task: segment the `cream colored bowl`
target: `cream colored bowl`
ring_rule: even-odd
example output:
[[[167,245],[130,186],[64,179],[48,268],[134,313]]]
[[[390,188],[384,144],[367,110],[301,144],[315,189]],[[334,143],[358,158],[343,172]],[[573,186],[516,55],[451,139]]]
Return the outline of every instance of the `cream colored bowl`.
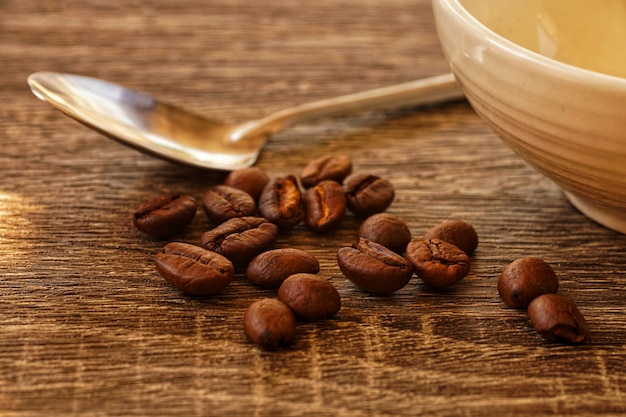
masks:
[[[610,228],[626,233],[626,0],[433,0],[435,19],[444,55],[473,108],[522,158],[561,187],[572,204],[589,217]]]

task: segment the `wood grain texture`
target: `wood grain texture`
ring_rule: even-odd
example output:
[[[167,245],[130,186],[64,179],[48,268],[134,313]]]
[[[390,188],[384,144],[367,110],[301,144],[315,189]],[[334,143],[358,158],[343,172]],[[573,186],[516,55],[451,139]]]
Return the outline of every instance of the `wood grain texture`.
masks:
[[[164,243],[141,236],[131,225],[131,213],[142,202],[162,193],[181,192],[197,195],[223,179],[224,173],[204,172],[156,160],[101,137],[35,99],[26,88],[26,75],[37,70],[66,71],[96,76],[134,87],[201,113],[230,121],[254,118],[290,105],[434,75],[448,70],[440,52],[428,0],[321,0],[317,1],[227,0],[134,1],[48,0],[37,2],[2,0],[0,18],[0,140],[0,416],[167,416],[458,416],[623,415],[626,411],[626,289],[626,237],[597,225],[573,209],[556,186],[527,166],[488,129],[464,101],[435,107],[377,112],[296,126],[273,137],[257,164],[273,175],[296,173],[312,158],[332,153],[349,153],[356,168],[386,177],[396,186],[397,197],[389,211],[406,219],[415,237],[445,218],[462,218],[475,224],[480,240],[469,277],[450,290],[434,292],[415,280],[391,297],[373,297],[359,291],[343,277],[334,260],[337,248],[354,242],[359,221],[349,216],[338,231],[320,238],[302,227],[282,236],[276,246],[311,250],[344,299],[341,311],[332,321],[299,324],[296,343],[280,352],[264,353],[247,341],[242,330],[243,310],[254,300],[275,293],[252,286],[241,273],[223,293],[208,299],[181,296],[156,273],[152,259]],[[540,256],[552,264],[560,278],[560,293],[572,299],[588,319],[591,329],[589,341],[580,347],[546,342],[532,330],[525,313],[504,308],[495,285],[500,270],[519,256]],[[210,224],[199,209],[197,219],[177,240],[195,243]]]

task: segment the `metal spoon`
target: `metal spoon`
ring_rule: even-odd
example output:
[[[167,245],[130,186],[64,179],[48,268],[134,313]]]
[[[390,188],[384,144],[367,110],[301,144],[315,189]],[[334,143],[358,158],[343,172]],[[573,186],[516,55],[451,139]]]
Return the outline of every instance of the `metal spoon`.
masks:
[[[150,96],[106,81],[78,75],[49,72],[36,72],[28,77],[29,87],[36,96],[76,120],[124,144],[162,158],[197,167],[221,170],[233,170],[253,165],[269,136],[290,124],[304,120],[359,111],[438,103],[464,97],[451,73],[397,85],[318,101],[285,109],[258,120],[231,125],[208,119],[156,100]]]

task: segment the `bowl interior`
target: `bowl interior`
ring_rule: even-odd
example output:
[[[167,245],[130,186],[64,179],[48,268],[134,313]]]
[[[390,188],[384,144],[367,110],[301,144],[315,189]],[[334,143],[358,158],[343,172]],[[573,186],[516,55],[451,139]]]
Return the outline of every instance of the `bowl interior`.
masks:
[[[599,2],[587,0],[459,0],[465,9],[485,26],[507,39],[537,53],[571,65],[594,71],[616,76],[626,78],[626,0],[603,0]]]

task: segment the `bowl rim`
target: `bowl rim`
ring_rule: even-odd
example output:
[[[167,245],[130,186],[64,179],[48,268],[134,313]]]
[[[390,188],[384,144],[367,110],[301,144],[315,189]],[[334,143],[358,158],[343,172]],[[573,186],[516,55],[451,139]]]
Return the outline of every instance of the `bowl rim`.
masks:
[[[524,47],[508,39],[492,30],[475,17],[461,4],[460,0],[433,0],[433,2],[437,2],[454,14],[467,25],[475,29],[490,43],[501,49],[504,49],[530,61],[533,61],[543,66],[549,67],[573,78],[580,79],[584,77],[587,82],[592,81],[609,86],[613,89],[618,88],[626,90],[626,78],[593,70],[580,67],[557,60],[541,54]]]

